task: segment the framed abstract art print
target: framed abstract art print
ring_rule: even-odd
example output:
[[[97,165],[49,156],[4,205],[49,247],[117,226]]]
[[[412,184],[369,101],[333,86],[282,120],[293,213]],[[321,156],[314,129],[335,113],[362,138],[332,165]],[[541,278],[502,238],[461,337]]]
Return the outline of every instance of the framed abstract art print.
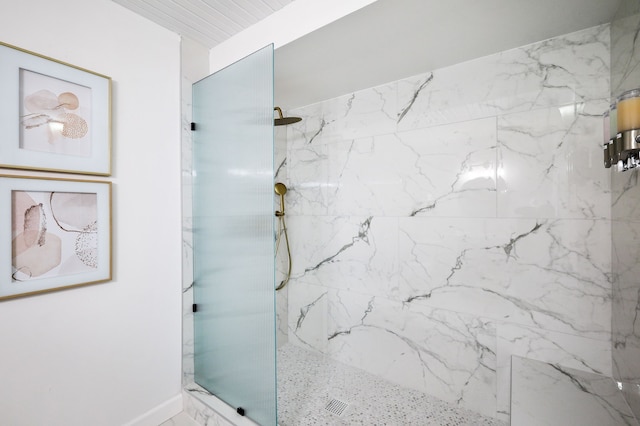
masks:
[[[0,175],[0,300],[81,286],[111,280],[111,182],[102,181],[46,178]]]
[[[111,174],[111,81],[109,77],[9,45],[0,42],[0,91],[3,95],[0,99],[0,167],[8,168],[99,175],[107,176]]]

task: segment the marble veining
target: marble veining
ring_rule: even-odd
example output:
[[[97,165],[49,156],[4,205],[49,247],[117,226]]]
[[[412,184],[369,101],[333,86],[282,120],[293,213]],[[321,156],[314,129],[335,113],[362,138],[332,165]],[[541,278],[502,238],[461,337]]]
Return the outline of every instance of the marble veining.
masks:
[[[478,411],[491,416],[495,415],[495,326],[489,321],[447,311],[407,305],[403,303],[341,290],[329,290],[316,297],[320,287],[300,284],[291,288],[292,300],[305,299],[304,321],[290,324],[290,342],[301,345],[318,353],[324,353],[340,361],[376,374],[392,382],[431,394],[446,401],[472,407]],[[322,323],[308,322],[309,318],[323,318],[321,309],[327,312]]]
[[[507,51],[433,71],[433,81],[416,98],[410,110],[399,125],[399,130],[470,120],[560,105],[568,105],[596,99],[609,100],[609,29],[608,24]],[[400,82],[398,88],[398,96],[401,104],[403,99],[412,99],[425,76],[417,76]]]
[[[314,271],[318,269],[326,263],[330,263],[337,257],[342,253],[352,247],[360,241],[362,241],[367,244],[369,243],[368,237],[368,233],[371,223],[372,218],[370,217],[362,222],[359,227],[357,235],[353,236],[351,239],[351,241],[339,248],[337,252],[322,260],[317,264],[313,266],[305,268],[304,272],[306,273]]]
[[[425,393],[446,403],[445,413],[466,409],[492,418],[480,424],[498,424],[509,419],[511,355],[519,355],[591,373],[611,374],[611,282],[623,283],[612,293],[629,309],[639,301],[631,283],[635,253],[610,244],[610,225],[630,243],[640,232],[633,223],[615,219],[634,218],[640,202],[633,174],[623,176],[626,183],[616,184],[601,166],[601,114],[609,103],[609,25],[603,25],[407,78],[287,112],[304,120],[276,131],[275,178],[287,185],[287,222],[293,257],[292,279],[284,292],[277,293],[278,343],[280,349],[291,347],[359,369],[361,377],[343,381],[336,397],[364,394],[383,380],[392,384],[412,401],[423,400]],[[639,353],[634,325],[627,311],[614,316],[614,339],[618,373],[632,378]],[[189,399],[187,407],[201,424],[229,424]],[[185,337],[185,383],[193,383],[193,339]],[[185,324],[192,323],[190,277],[184,276]],[[396,419],[380,413],[378,418],[390,423],[416,418],[391,409]],[[414,424],[442,424],[445,418],[418,411],[424,416]],[[185,270],[190,262],[190,238],[185,236]],[[298,404],[289,414],[303,415],[312,407]],[[375,406],[362,405],[358,414],[374,412]],[[618,272],[610,274],[612,247]],[[190,233],[189,212],[185,212],[185,235]],[[284,390],[294,402],[302,404],[291,389]],[[275,267],[280,277],[285,267],[280,258]],[[312,389],[314,376],[304,375],[305,383]],[[184,176],[190,176],[190,164],[184,163]],[[361,382],[369,374],[374,382]],[[615,199],[612,214],[609,196]],[[631,39],[618,35],[625,44]],[[312,420],[322,422],[321,413]]]
[[[433,288],[427,293],[425,294],[414,295],[407,298],[405,302],[409,303],[417,300],[426,299],[430,299],[433,295],[433,293],[438,291],[438,290],[451,285],[451,281],[455,274],[463,268],[467,254],[470,249],[465,248],[456,256],[454,264],[449,269],[449,274],[444,278],[444,282],[442,286]],[[521,239],[539,230],[542,226],[542,224],[536,223],[531,230],[511,238],[509,242],[504,244],[491,247],[483,247],[479,249],[483,250],[500,249],[504,251],[508,259],[512,256],[512,252],[515,248],[515,244]]]
[[[405,219],[400,221],[399,262],[399,283],[394,292],[400,299],[410,303],[419,303],[526,325],[602,339],[607,339],[610,328],[609,320],[610,316],[607,261],[599,257],[597,246],[607,250],[608,221],[557,221],[466,219],[425,219]],[[575,300],[579,298],[582,304],[568,307],[564,300]]]
[[[638,184],[638,173],[635,169],[627,173],[615,174],[612,175],[612,219],[622,221],[628,220],[635,221],[640,215],[640,190]]]
[[[625,11],[621,8],[622,15],[617,16],[611,26],[611,94],[616,97],[628,90],[636,89],[640,80],[640,44],[638,41],[638,29],[640,26],[640,15],[637,10],[637,5],[634,6],[636,10],[631,10]],[[635,3],[630,1],[624,1],[622,5]]]
[[[463,407],[508,421],[511,355],[521,355],[595,373],[611,374],[611,177],[601,165],[602,113],[609,103],[609,25],[603,25],[407,78],[292,111],[304,120],[289,127],[287,135],[287,162],[289,229],[295,261],[289,291],[288,342]]]
[[[509,420],[511,393],[511,357],[515,355],[533,360],[545,361],[564,366],[606,376],[611,378],[611,345],[609,341],[582,337],[575,335],[550,331],[538,328],[528,327],[506,323],[497,323],[497,397],[498,417]]]
[[[212,397],[210,393],[194,384],[186,385],[183,391],[184,412],[190,416],[197,424],[205,426],[237,426],[237,423],[231,421],[213,408],[219,405],[218,400],[214,401],[211,400]]]
[[[602,154],[601,141],[592,135],[602,134],[602,111],[607,108],[607,102],[598,101],[548,108],[501,116],[498,121],[498,175],[497,199],[499,216],[506,217],[595,218],[610,218],[610,174],[596,157]]]
[[[614,210],[620,218],[612,222],[613,256],[613,269],[614,273],[613,292],[612,334],[614,377],[625,384],[624,390],[636,415],[640,415],[640,394],[637,387],[640,382],[640,325],[638,314],[640,310],[640,286],[638,279],[640,272],[640,250],[637,245],[640,237],[640,221],[629,219],[634,216],[629,209],[635,208],[635,203],[627,201],[614,205]],[[632,199],[638,191],[635,185],[627,189],[628,197]],[[624,186],[627,177],[615,181]]]
[[[193,302],[193,236],[192,199],[193,138],[191,129],[192,115],[192,99],[191,86],[197,79],[194,74],[195,69],[187,65],[194,65],[182,63],[183,74],[182,78],[181,115],[181,159],[182,181],[182,251],[183,255],[182,264],[182,333],[183,337],[182,348],[182,385],[193,382],[194,374],[194,344],[193,337],[194,333],[192,308]]]
[[[310,303],[304,306],[300,309],[300,313],[297,319],[296,323],[295,330],[299,330],[303,325],[307,314],[320,300],[321,299],[327,295],[327,291],[323,293]]]
[[[197,422],[190,417],[190,416],[183,412],[182,412],[177,415],[163,423],[159,426],[199,426]]]
[[[612,173],[612,205],[613,277],[612,348],[614,377],[618,382],[636,417],[640,416],[640,326],[638,313],[640,309],[640,253],[638,242],[640,235],[640,188],[638,184],[638,171],[636,169],[623,173]],[[640,10],[638,2],[625,0],[621,2],[620,10],[611,25],[611,95],[613,99],[626,91],[640,87],[640,44],[638,38],[640,27]]]
[[[433,79],[433,73],[431,73],[425,78],[424,82],[420,83],[418,87],[413,94],[413,95],[409,101],[407,106],[404,107],[398,115],[398,119],[397,121],[399,124],[413,106],[416,100],[422,91]]]
[[[615,383],[611,378],[554,364],[536,361],[514,356],[512,363],[512,381],[511,422],[518,425],[561,425],[574,424],[599,426],[638,425],[638,423]]]

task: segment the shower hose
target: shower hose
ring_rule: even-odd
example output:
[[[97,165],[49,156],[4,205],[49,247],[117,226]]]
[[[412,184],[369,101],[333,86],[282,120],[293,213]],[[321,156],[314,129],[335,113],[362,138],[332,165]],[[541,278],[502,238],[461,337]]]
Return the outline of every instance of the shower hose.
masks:
[[[286,276],[276,288],[276,291],[283,289],[289,281],[291,275],[292,265],[291,255],[290,248],[285,220],[284,213],[276,212],[276,216],[278,217],[278,227],[276,247],[275,254],[277,259],[278,251],[283,234],[284,236],[287,253],[288,263],[288,268]]]

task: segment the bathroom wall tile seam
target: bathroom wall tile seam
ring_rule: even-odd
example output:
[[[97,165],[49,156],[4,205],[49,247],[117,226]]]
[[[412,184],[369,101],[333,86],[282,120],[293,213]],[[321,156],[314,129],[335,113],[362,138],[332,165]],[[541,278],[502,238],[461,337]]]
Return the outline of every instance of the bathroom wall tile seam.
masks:
[[[609,178],[601,168],[600,123],[596,117],[608,104],[608,68],[599,65],[608,63],[608,25],[604,25],[537,44],[460,64],[291,111],[304,118],[300,126],[289,129],[287,149],[288,182],[290,189],[289,227],[296,266],[289,291],[289,341],[326,354],[344,362],[489,415],[504,418],[508,415],[508,354],[518,354],[604,374],[611,371],[609,305],[607,245],[601,246],[610,223]],[[568,60],[578,74],[548,75],[559,88],[565,81],[570,90],[541,87],[519,97],[508,74],[504,88],[492,86],[491,70],[509,69],[511,57],[521,64],[531,49],[556,61]],[[433,197],[449,195],[451,199],[433,209],[416,210],[410,197],[397,195],[399,176],[409,175],[416,162],[441,180],[433,184]],[[513,172],[556,171],[540,189],[520,182],[522,195],[511,199],[511,210],[501,208],[502,185],[498,171],[507,154],[521,162]],[[410,138],[429,134],[443,147],[454,146],[443,159],[460,165],[458,176],[430,159],[434,151]],[[487,82],[498,102],[487,101],[482,93],[470,93],[481,101],[464,104],[456,94],[457,87],[472,91]],[[517,153],[506,152],[515,142],[547,154],[547,163],[524,161],[537,156],[537,151]],[[433,350],[452,363],[450,372],[440,370],[427,353]],[[465,182],[470,187],[445,189],[460,177],[459,173],[478,176]],[[541,299],[560,290],[561,300],[570,300],[566,308]],[[525,70],[522,81],[532,91],[540,81]],[[549,191],[560,177],[565,179],[563,192],[555,195]],[[524,210],[519,206],[531,192],[539,199]],[[440,102],[447,109],[447,99],[459,102],[447,112],[432,102]],[[433,183],[425,179],[415,182],[420,191]],[[408,157],[402,158],[393,147],[404,147]],[[476,151],[480,153],[472,162],[463,156]],[[366,356],[384,349],[376,361]],[[403,363],[412,367],[393,366],[408,356]],[[590,164],[584,171],[573,166]],[[570,199],[575,188],[581,196]],[[565,138],[558,143],[553,132]],[[549,150],[558,148],[566,150],[560,154]],[[511,303],[522,303],[514,311]],[[487,349],[469,352],[470,347]]]
[[[560,108],[573,106],[577,104],[588,104],[605,103],[604,112],[610,103],[610,96],[603,96],[577,101],[573,101],[556,104],[538,106],[529,109],[502,113],[494,113],[480,116],[476,116],[470,119],[461,119],[452,121],[440,122],[433,124],[424,124],[404,130],[394,129],[368,136],[355,137],[338,140],[332,140],[330,136],[326,136],[321,132],[314,134],[312,139],[306,143],[310,146],[317,146],[349,143],[355,140],[376,136],[380,137],[385,136],[400,135],[404,133],[410,133],[419,130],[438,128],[494,118],[507,118],[510,116],[539,111],[551,108]],[[601,114],[584,114],[598,119],[602,119]],[[365,89],[355,93],[365,93],[372,89]],[[289,112],[290,115],[297,113],[298,109],[295,109]],[[310,106],[300,107],[306,110]],[[325,126],[331,126],[331,123],[325,123]],[[323,140],[330,139],[327,141]]]
[[[533,324],[515,321],[510,321],[496,316],[478,315],[465,309],[456,309],[448,307],[439,307],[418,302],[408,302],[405,300],[389,298],[378,294],[373,294],[347,288],[335,287],[328,285],[322,285],[300,282],[308,287],[313,287],[317,289],[322,289],[331,290],[335,292],[342,292],[349,293],[355,297],[368,297],[374,300],[383,301],[396,304],[407,307],[412,306],[429,310],[438,310],[473,317],[485,322],[489,322],[497,324],[510,325],[519,327],[530,330],[544,330],[558,335],[571,336],[578,336],[582,339],[601,342],[611,342],[611,338],[605,332],[594,336],[588,335],[582,336],[578,333],[572,333],[567,331],[550,328],[540,328]],[[329,337],[340,330],[331,330],[325,334]],[[597,372],[607,371],[607,368],[599,368]],[[299,319],[299,316],[295,316],[290,313],[289,315]]]
[[[530,215],[532,216],[520,216],[514,215],[478,217],[479,216],[443,215],[424,216],[418,215],[412,216],[409,214],[404,215],[364,214],[351,215],[339,214],[311,214],[287,213],[287,217],[298,218],[307,217],[330,218],[337,218],[347,216],[361,218],[368,218],[405,219],[409,220],[416,219],[478,219],[490,221],[513,220],[517,220],[564,221],[569,221],[588,222],[599,221],[636,222],[640,222],[640,220],[634,219],[625,219],[623,218],[615,219],[607,217],[591,217],[551,216]]]
[[[498,188],[500,180],[497,175],[497,169],[492,174],[493,184],[487,189],[495,194],[496,214],[488,214],[482,217],[511,218],[537,218],[546,219],[550,218],[559,219],[610,219],[610,208],[606,208],[599,212],[590,212],[583,209],[581,214],[563,212],[551,214],[545,214],[543,211],[536,214],[510,214],[507,212],[501,212],[501,201],[504,191],[502,188]],[[489,149],[495,150],[495,164],[500,164],[500,160],[504,153],[509,151],[501,140],[499,126],[496,126],[497,139],[494,146]],[[380,136],[376,135],[357,139],[351,139],[346,142],[334,142],[329,144],[325,144],[323,150],[342,145],[349,144],[353,145],[359,142],[364,142],[378,138]],[[305,215],[320,216],[339,216],[352,213],[340,211],[315,211],[313,212],[305,212]],[[393,217],[399,217],[412,216],[411,212],[404,213],[400,214],[396,213],[387,213],[376,211],[370,211],[365,214],[378,216]],[[601,188],[602,196],[607,196],[608,191],[608,180],[606,183],[607,187]],[[456,214],[455,217],[477,217],[477,215]],[[399,133],[390,133],[387,135],[398,136],[408,132],[401,132]],[[434,214],[440,217],[454,217],[452,215],[440,214]],[[290,215],[295,216],[300,214],[294,208]],[[431,129],[438,126],[426,127],[421,129]],[[331,209],[331,203],[327,203],[327,209]],[[290,150],[289,158],[294,154]],[[554,167],[553,161],[548,167]],[[330,185],[332,184],[325,181],[325,185]],[[414,216],[423,216],[419,213]],[[453,190],[452,194],[457,191]],[[328,156],[325,152],[324,156]]]
[[[342,291],[350,293],[357,296],[371,296],[377,299],[384,300],[389,302],[407,305],[414,304],[414,306],[423,306],[430,309],[437,310],[446,311],[458,314],[466,315],[470,315],[468,311],[446,308],[440,308],[427,305],[421,305],[420,301],[407,302],[406,300],[392,298],[381,295],[373,294],[358,290],[347,289],[339,287],[335,287],[330,284],[305,283],[304,280],[299,281],[303,283],[307,286],[319,289],[329,289],[338,292]],[[528,329],[535,329],[536,327],[499,318],[487,316],[473,316],[485,322],[489,322],[497,324],[512,325]],[[610,342],[611,338],[583,337],[589,340]],[[560,335],[575,336],[575,333],[570,333],[562,331],[557,331],[549,330]]]
[[[340,126],[340,122],[323,123],[324,134],[311,131],[311,144],[297,142],[302,132],[289,127],[289,142],[285,150],[286,163],[278,175],[286,178],[289,187],[287,213],[294,263],[301,270],[312,267],[353,243],[334,258],[315,270],[293,278],[289,286],[288,337],[292,343],[313,349],[406,386],[427,392],[444,399],[492,416],[508,419],[508,354],[516,354],[560,363],[594,372],[608,372],[606,348],[610,346],[606,331],[593,335],[554,329],[553,325],[541,323],[536,327],[514,318],[491,318],[459,305],[432,306],[419,298],[408,303],[402,294],[383,292],[391,283],[397,287],[400,246],[423,225],[434,231],[443,226],[450,226],[452,230],[471,231],[480,224],[488,224],[490,230],[505,222],[513,224],[512,234],[500,234],[508,250],[528,240],[522,237],[509,246],[509,238],[515,239],[533,229],[539,221],[560,222],[572,233],[588,236],[588,227],[606,228],[611,222],[606,214],[587,217],[570,214],[498,214],[497,169],[500,159],[499,120],[513,120],[524,113],[542,114],[547,110],[575,104],[568,102],[545,105],[532,104],[531,109],[510,111],[471,118],[433,124],[417,120],[410,129],[406,127],[409,113],[397,124],[399,108],[389,115],[386,101],[382,106],[384,116],[396,122],[391,130],[378,120],[371,125],[361,121],[356,130],[363,128],[365,133],[338,137],[331,126]],[[368,140],[401,138],[413,132],[463,127],[469,123],[474,128],[486,120],[493,120],[492,162],[496,165],[493,182],[492,216],[473,216],[473,203],[457,214],[445,211],[413,216],[373,211],[355,214],[348,208],[331,215],[327,189],[332,182],[320,179],[312,167],[318,165],[314,158],[304,158],[301,166],[297,149],[335,151],[356,141],[366,144]],[[391,85],[392,104],[398,107],[403,85],[416,78],[421,85],[432,75],[445,77],[443,69],[342,97],[357,103],[359,99],[375,90],[372,99],[379,99]],[[303,123],[320,124],[324,117],[323,112],[305,110],[323,107],[327,103],[319,103],[289,112],[304,117]],[[426,356],[426,348],[451,363],[450,371],[440,371],[435,357],[421,363],[419,356]],[[326,185],[310,197],[298,186],[306,180],[313,186]],[[465,250],[487,239],[473,236],[458,249]],[[586,30],[585,37],[603,37],[604,26]],[[581,99],[591,108],[608,96]],[[455,72],[467,67],[473,68],[479,59],[449,68]],[[481,256],[471,263],[479,271],[483,270],[484,263]],[[564,240],[564,236],[548,235],[571,247],[573,242]],[[445,271],[457,263],[430,266]],[[401,222],[409,226],[404,235],[399,231]],[[357,277],[345,288],[335,284],[348,281]],[[301,201],[315,203],[313,208],[306,208]],[[421,241],[431,241],[433,236],[428,232]],[[418,260],[428,263],[434,253]],[[371,217],[370,228],[360,226]],[[412,291],[417,294],[430,289],[417,288]],[[389,220],[395,225],[395,235],[389,225]],[[421,371],[425,379],[415,380]],[[568,34],[561,39],[580,37]],[[387,271],[394,271],[389,282]],[[500,53],[501,58],[514,52]],[[586,266],[577,262],[576,269]],[[307,308],[302,319],[301,308]],[[532,46],[514,50],[520,52]],[[378,133],[366,134],[378,128]]]

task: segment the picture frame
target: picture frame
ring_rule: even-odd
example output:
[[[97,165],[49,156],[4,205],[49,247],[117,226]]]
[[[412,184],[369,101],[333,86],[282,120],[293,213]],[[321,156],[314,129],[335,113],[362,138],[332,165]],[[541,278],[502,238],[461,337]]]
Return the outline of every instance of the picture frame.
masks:
[[[43,178],[31,176],[0,175],[0,301],[15,298],[109,281],[112,277],[111,182],[106,181],[53,178]]]
[[[109,176],[111,172],[111,78],[106,76],[10,45],[0,42],[0,91],[3,95],[0,100],[0,167],[7,168]]]

